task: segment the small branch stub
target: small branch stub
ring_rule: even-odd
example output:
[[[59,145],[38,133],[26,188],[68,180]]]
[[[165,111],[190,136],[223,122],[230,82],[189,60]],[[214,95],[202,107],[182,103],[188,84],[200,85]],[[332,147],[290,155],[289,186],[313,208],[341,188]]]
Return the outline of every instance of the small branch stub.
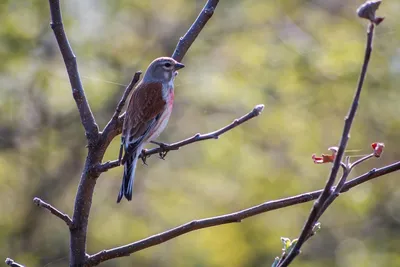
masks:
[[[68,227],[71,227],[72,225],[72,221],[70,217],[67,214],[63,213],[51,205],[45,202],[39,198],[37,197],[36,196],[33,200],[34,204],[35,204],[40,207],[47,209],[49,211],[54,215],[62,220],[66,223]]]

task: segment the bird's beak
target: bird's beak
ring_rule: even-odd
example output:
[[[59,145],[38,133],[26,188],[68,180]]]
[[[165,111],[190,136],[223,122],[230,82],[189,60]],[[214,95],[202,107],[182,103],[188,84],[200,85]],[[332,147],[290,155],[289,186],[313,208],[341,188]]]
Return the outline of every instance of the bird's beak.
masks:
[[[186,66],[183,64],[178,62],[176,63],[175,64],[175,70],[178,70],[183,68]]]

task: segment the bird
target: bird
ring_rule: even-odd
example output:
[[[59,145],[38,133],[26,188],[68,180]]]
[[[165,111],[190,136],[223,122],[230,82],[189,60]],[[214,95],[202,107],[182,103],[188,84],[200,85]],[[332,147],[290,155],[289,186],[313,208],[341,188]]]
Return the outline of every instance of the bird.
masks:
[[[135,88],[131,96],[126,110],[121,137],[121,148],[119,160],[124,166],[124,170],[121,187],[117,199],[118,204],[124,196],[130,202],[131,201],[136,167],[138,159],[145,144],[154,141],[166,127],[172,111],[174,99],[174,80],[178,73],[177,70],[184,68],[186,66],[170,57],[160,57],[151,62],[144,74],[143,78]],[[122,153],[123,149],[124,155],[121,161]]]

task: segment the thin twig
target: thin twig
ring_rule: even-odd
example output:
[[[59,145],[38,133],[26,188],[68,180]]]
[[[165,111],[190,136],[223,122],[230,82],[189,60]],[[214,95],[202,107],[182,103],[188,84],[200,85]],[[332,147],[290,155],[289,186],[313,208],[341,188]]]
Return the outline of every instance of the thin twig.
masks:
[[[52,213],[54,215],[62,220],[66,223],[68,227],[71,227],[72,225],[72,221],[70,217],[67,214],[63,213],[51,205],[45,202],[39,198],[37,197],[36,196],[33,200],[34,203],[38,206],[46,209]]]
[[[133,253],[162,243],[187,233],[197,230],[235,222],[239,222],[244,219],[263,213],[274,210],[281,209],[286,207],[311,201],[317,199],[324,190],[319,190],[299,195],[273,201],[269,201],[253,207],[233,213],[220,216],[197,220],[189,222],[172,229],[126,245],[111,249],[99,252],[89,257],[87,263],[90,266],[95,266],[105,261],[112,259],[129,255]],[[342,189],[341,193],[349,191],[350,189],[375,178],[400,170],[400,161],[378,169],[374,169],[345,183]]]
[[[77,61],[64,30],[60,8],[59,0],[49,0],[51,17],[51,21],[50,25],[54,33],[67,70],[72,90],[73,96],[80,114],[81,121],[84,128],[89,145],[93,145],[97,140],[99,130],[85,95],[78,70]]]
[[[199,34],[208,21],[212,16],[218,4],[219,0],[208,0],[207,2],[192,25],[188,30],[184,36],[180,38],[180,39],[172,56],[171,57],[180,62],[183,58],[188,50]]]
[[[119,116],[121,112],[130,93],[136,84],[139,80],[142,73],[141,71],[137,71],[134,75],[131,81],[125,90],[123,95],[120,101],[117,106],[114,114],[112,118],[112,120],[116,120]]]
[[[193,136],[183,140],[170,144],[165,144],[161,146],[151,149],[142,151],[140,158],[145,158],[150,156],[150,155],[168,152],[172,150],[177,150],[182,147],[193,143],[205,140],[214,139],[218,139],[221,135],[234,128],[253,118],[259,116],[265,106],[261,104],[254,107],[252,111],[241,117],[235,120],[228,125],[218,130],[205,134],[197,134]],[[99,165],[97,168],[97,172],[103,172],[107,171],[112,168],[118,167],[120,165],[118,160],[112,160]]]
[[[121,113],[124,106],[128,97],[135,86],[139,80],[142,73],[141,71],[137,71],[132,78],[131,82],[129,84],[126,88],[118,104],[112,117],[105,127],[101,134],[104,143],[109,143],[114,138],[116,134],[113,134],[113,130],[114,132],[117,127],[118,129],[119,119],[120,113]]]
[[[372,50],[372,44],[375,25],[371,22],[368,28],[365,54],[360,76],[356,90],[348,115],[346,116],[345,123],[338,151],[333,165],[328,179],[321,195],[315,202],[309,216],[295,245],[286,258],[278,267],[284,267],[288,266],[299,253],[302,246],[306,241],[310,235],[315,224],[319,217],[322,215],[321,210],[326,210],[327,206],[326,205],[327,200],[332,201],[333,203],[334,197],[330,197],[333,192],[332,187],[336,179],[343,155],[349,139],[349,135],[351,128],[358,106],[359,101],[369,62]]]
[[[13,260],[9,258],[6,258],[5,262],[8,266],[15,267],[23,267],[25,266],[17,263]]]
[[[350,170],[351,170],[356,166],[361,163],[373,157],[374,157],[374,153],[370,153],[372,154],[369,154],[361,158],[350,164],[349,169]]]

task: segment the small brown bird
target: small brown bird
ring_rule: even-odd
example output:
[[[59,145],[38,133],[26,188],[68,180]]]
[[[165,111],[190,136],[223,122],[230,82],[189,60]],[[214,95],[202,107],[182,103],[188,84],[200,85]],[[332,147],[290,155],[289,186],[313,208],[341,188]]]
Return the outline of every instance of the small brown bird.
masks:
[[[169,57],[162,57],[154,60],[148,67],[141,82],[136,87],[131,97],[126,111],[121,140],[121,145],[125,152],[122,162],[124,165],[124,173],[121,188],[117,200],[118,204],[124,195],[129,202],[132,198],[132,194],[136,165],[143,147],[146,143],[155,140],[165,128],[167,124],[172,111],[174,98],[174,80],[178,70],[184,67],[184,65]]]

